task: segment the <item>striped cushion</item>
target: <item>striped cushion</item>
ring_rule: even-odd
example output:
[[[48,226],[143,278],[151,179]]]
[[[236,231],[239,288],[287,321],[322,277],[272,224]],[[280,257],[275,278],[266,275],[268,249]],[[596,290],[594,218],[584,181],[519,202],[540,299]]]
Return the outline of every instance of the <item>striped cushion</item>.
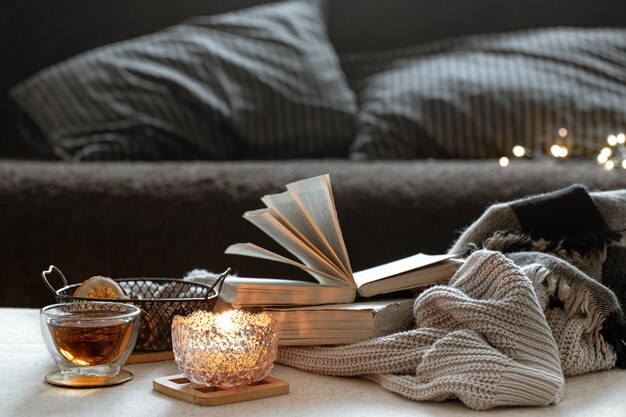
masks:
[[[266,5],[212,17],[197,17],[160,32],[96,49],[49,68],[31,78],[11,91],[13,98],[41,129],[58,155],[72,160],[246,159],[345,156],[353,136],[356,117],[356,99],[346,82],[337,57],[328,39],[318,2],[291,1]]]
[[[344,67],[357,93],[361,108],[356,140],[351,149],[353,159],[401,159],[432,157],[449,158],[487,158],[510,154],[513,146],[519,144],[531,148],[538,146],[554,128],[567,127],[571,138],[604,141],[607,134],[626,130],[626,29],[609,29],[549,28],[499,34],[478,35],[445,40],[405,49],[373,54],[353,54],[342,58]]]

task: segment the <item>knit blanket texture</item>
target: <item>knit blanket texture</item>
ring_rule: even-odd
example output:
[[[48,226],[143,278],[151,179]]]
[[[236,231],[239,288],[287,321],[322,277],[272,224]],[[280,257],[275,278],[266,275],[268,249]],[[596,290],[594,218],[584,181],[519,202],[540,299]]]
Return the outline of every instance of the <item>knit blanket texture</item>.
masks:
[[[491,206],[482,216],[466,229],[449,252],[463,255],[467,259],[447,285],[434,286],[420,293],[414,305],[416,329],[351,345],[327,347],[284,347],[279,350],[278,362],[320,374],[343,376],[359,376],[375,381],[388,390],[418,401],[440,401],[457,398],[472,409],[483,410],[501,406],[541,406],[559,403],[564,394],[564,377],[608,369],[626,364],[626,328],[622,306],[626,301],[626,250],[622,233],[626,230],[626,190],[589,192],[580,185],[554,192]]]

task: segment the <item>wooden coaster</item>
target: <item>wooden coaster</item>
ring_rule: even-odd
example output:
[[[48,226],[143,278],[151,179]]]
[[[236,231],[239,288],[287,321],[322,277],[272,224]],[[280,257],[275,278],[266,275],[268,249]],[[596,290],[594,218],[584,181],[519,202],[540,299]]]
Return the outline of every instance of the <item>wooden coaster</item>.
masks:
[[[201,406],[214,406],[259,399],[288,394],[289,390],[289,386],[288,382],[271,376],[266,376],[263,380],[251,385],[238,388],[224,389],[217,387],[199,385],[191,383],[184,375],[180,374],[159,378],[153,380],[153,390],[177,399]]]
[[[169,360],[173,360],[174,356],[172,351],[164,351],[160,352],[156,352],[136,353],[131,354],[125,363],[126,365],[143,363],[163,361]]]

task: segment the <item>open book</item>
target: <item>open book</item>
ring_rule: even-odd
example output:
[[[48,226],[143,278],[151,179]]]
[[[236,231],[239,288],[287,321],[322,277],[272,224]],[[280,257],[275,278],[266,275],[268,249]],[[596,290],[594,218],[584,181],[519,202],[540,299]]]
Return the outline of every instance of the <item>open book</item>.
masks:
[[[253,299],[235,303],[241,305],[287,305],[287,302],[276,303],[277,299],[289,299],[289,294],[300,293],[297,297],[292,297],[291,304],[347,303],[354,301],[357,292],[364,297],[404,290],[447,281],[458,268],[458,262],[451,259],[452,255],[428,255],[420,254],[356,273],[352,271],[338,219],[329,175],[323,175],[288,184],[286,192],[266,196],[261,199],[267,208],[244,213],[243,217],[263,231],[299,260],[299,262],[249,243],[240,243],[229,246],[224,253],[260,258],[292,265],[309,273],[319,284],[297,283],[297,281],[280,282],[283,280],[258,279],[240,284],[227,280],[225,285],[230,286],[231,299],[244,298],[244,292],[254,292]],[[325,293],[324,300],[318,300],[322,288]],[[255,290],[254,286],[267,286]]]

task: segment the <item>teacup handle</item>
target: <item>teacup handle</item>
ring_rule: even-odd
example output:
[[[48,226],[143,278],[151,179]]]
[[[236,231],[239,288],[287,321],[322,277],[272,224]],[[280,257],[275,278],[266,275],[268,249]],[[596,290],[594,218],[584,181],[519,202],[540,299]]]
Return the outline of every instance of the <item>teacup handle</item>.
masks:
[[[55,275],[61,279],[63,286],[62,288],[66,287],[68,284],[67,280],[61,271],[53,265],[49,266],[48,270],[42,272],[42,279],[46,285],[55,296],[58,295],[57,292],[51,284],[50,281],[50,276]]]

